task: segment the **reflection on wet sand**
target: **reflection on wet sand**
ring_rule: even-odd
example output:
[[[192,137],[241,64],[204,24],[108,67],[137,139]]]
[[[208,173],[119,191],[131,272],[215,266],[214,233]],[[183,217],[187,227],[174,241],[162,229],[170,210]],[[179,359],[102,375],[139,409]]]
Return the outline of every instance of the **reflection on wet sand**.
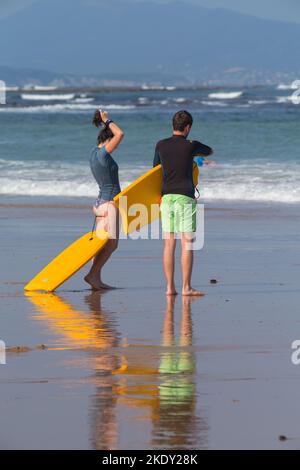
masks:
[[[168,297],[164,317],[161,346],[122,343],[117,323],[111,312],[106,312],[101,305],[103,295],[98,292],[93,292],[85,297],[86,311],[78,311],[55,294],[29,295],[38,312],[35,318],[47,321],[49,327],[58,337],[54,344],[61,349],[86,349],[88,356],[87,366],[93,373],[93,381],[95,388],[90,407],[90,441],[92,449],[111,450],[122,448],[147,448],[192,449],[206,446],[207,426],[204,418],[198,417],[196,379],[195,380],[196,364],[192,344],[191,298],[182,299],[182,308],[179,340],[175,340],[174,321],[174,311],[175,299]],[[123,419],[127,422],[122,428],[128,436],[121,435],[121,426]],[[135,436],[133,443],[133,435],[138,436],[138,443]],[[138,431],[133,430],[138,426]]]
[[[101,308],[101,294],[97,293],[93,293],[87,296],[85,302],[88,307],[88,312],[75,309],[73,306],[54,293],[44,294],[26,292],[26,297],[35,305],[37,313],[33,318],[38,321],[47,322],[48,327],[55,336],[52,342],[55,349],[74,349],[97,348],[107,348],[115,345],[118,340],[119,336],[115,337],[115,329],[114,320],[111,313],[107,318]],[[97,301],[97,308],[93,305]]]
[[[153,428],[152,447],[181,448],[198,448],[205,435],[205,423],[197,414],[196,404],[197,396],[195,373],[196,369],[196,360],[192,346],[191,298],[182,298],[182,308],[180,334],[177,346],[175,341],[174,326],[174,298],[168,298],[163,329],[163,346],[168,349],[160,355],[159,371],[160,375],[159,394],[159,407],[156,420],[153,420]]]
[[[91,354],[91,362],[90,366],[93,370],[97,385],[97,390],[93,397],[89,415],[90,417],[90,437],[91,447],[96,450],[118,450],[118,436],[119,432],[116,405],[116,399],[114,396],[114,379],[112,374],[119,366],[119,358],[114,349],[120,344],[120,334],[118,333],[116,324],[111,322],[111,318],[108,313],[104,311],[101,304],[102,296],[99,292],[93,292],[85,298],[85,303],[90,313],[93,317],[102,319],[101,339],[103,351],[96,351]]]

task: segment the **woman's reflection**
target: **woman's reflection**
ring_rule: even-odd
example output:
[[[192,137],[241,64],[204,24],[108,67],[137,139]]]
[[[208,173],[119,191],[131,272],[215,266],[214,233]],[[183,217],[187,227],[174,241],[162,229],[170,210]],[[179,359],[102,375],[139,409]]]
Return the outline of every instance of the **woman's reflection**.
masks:
[[[175,298],[168,297],[163,325],[161,346],[142,344],[130,344],[121,340],[114,314],[102,308],[102,299],[105,294],[98,292],[92,292],[84,298],[86,308],[78,311],[55,294],[31,295],[28,297],[35,305],[38,311],[37,320],[47,320],[48,325],[57,336],[56,343],[58,349],[85,349],[88,355],[79,365],[92,371],[92,375],[89,379],[95,386],[90,408],[90,441],[92,449],[113,450],[121,447],[127,439],[134,446],[133,437],[135,432],[142,448],[167,448],[186,449],[198,448],[205,439],[206,427],[204,420],[197,415],[195,369],[196,362],[192,345],[191,298],[183,298],[182,303],[180,334],[176,342],[174,328],[174,312]],[[128,435],[121,434],[120,426],[126,416]],[[140,423],[151,425],[151,436],[147,437],[149,426],[144,426],[144,435],[140,434]]]

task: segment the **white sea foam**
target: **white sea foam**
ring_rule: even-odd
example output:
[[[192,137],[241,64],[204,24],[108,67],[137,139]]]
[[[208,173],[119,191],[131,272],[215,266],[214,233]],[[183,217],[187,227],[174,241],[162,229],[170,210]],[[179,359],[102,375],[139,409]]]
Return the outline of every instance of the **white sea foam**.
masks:
[[[4,195],[39,196],[81,197],[88,197],[95,198],[98,193],[98,188],[91,174],[88,162],[84,164],[80,163],[75,163],[36,161],[7,161],[0,158],[0,194]],[[125,164],[120,171],[120,178],[122,190],[133,181],[147,171],[149,167],[141,165],[129,166]]]
[[[266,162],[257,160],[256,161],[234,164],[228,164],[211,168],[205,168],[201,170],[203,191],[201,191],[202,196],[208,200],[217,200],[259,202],[300,203],[300,164],[294,163],[282,163]]]
[[[294,97],[290,96],[280,96],[276,97],[276,102],[280,104],[289,103],[293,103],[293,99],[295,99]]]
[[[292,84],[280,84],[275,88],[278,90],[295,90],[299,88],[295,82],[290,83]]]
[[[242,96],[243,95],[243,91],[239,91],[235,92],[221,92],[211,93],[207,96],[211,99],[218,99],[222,100],[231,99],[236,99]]]
[[[201,169],[200,180],[200,186],[201,196],[206,200],[263,202],[300,203],[300,164],[296,163],[280,162],[276,163],[271,161],[255,160],[257,161],[240,162],[215,166]],[[97,196],[98,188],[92,176],[87,162],[83,163],[34,161],[30,162],[0,160],[0,194],[5,195],[43,196],[78,197],[89,197],[93,198]],[[145,165],[124,164],[120,166],[120,180],[123,189],[129,184],[149,169],[151,165],[149,162],[149,166]]]
[[[174,101],[177,103],[183,103],[187,101],[186,98],[182,97],[177,97],[179,98],[175,98]]]
[[[38,101],[59,101],[57,100],[67,101],[72,99],[76,96],[73,94],[22,94],[21,97],[23,100]]]
[[[80,98],[76,98],[71,102],[73,103],[77,103],[81,104],[90,103],[94,101],[95,99],[91,97],[90,98],[88,97],[78,97]]]
[[[134,109],[137,107],[134,105],[129,105],[113,104],[109,104],[107,105],[102,105],[98,106],[101,107],[106,110],[106,109],[109,110],[127,110]]]
[[[220,107],[224,107],[228,106],[228,104],[220,101],[214,101],[205,100],[201,101],[202,104],[207,106]]]
[[[17,113],[56,113],[74,111],[81,112],[90,111],[100,107],[104,109],[111,110],[130,110],[135,108],[137,106],[131,105],[121,105],[116,104],[100,105],[85,103],[68,103],[64,104],[59,104],[43,105],[20,107],[10,107],[6,106],[4,107],[0,107],[0,112]]]
[[[248,104],[253,105],[262,105],[267,104],[270,102],[267,100],[250,100],[249,99]]]
[[[144,105],[149,103],[149,99],[145,97],[140,97],[139,96],[138,101],[140,105]]]

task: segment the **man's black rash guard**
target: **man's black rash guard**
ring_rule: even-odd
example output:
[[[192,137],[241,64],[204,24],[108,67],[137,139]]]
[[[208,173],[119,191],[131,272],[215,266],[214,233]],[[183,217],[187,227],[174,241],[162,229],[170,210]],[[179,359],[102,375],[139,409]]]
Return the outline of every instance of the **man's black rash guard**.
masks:
[[[187,140],[183,135],[173,135],[172,137],[159,141],[156,146],[153,164],[154,167],[160,164],[162,165],[163,179],[162,195],[171,194],[179,194],[194,198],[194,194],[195,190],[193,180],[193,158],[197,156],[210,156],[214,151],[209,147],[197,141],[193,141]]]

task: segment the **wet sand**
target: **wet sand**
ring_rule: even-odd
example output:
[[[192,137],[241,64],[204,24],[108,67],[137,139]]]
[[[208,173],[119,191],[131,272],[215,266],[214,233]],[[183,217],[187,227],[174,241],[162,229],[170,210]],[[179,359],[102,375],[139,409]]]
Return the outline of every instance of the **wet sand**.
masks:
[[[298,206],[239,206],[225,210],[214,209],[206,212],[206,240],[204,249],[196,254],[194,286],[204,291],[206,297],[196,300],[166,300],[161,262],[162,242],[155,240],[121,240],[119,249],[105,270],[105,281],[121,288],[104,294],[90,292],[82,280],[86,267],[53,294],[23,295],[23,285],[60,250],[90,228],[92,223],[90,213],[83,207],[0,207],[1,273],[0,284],[0,337],[7,345],[7,365],[0,365],[0,449],[296,449],[300,447],[298,392],[300,381],[300,367],[291,364],[291,342],[300,338],[299,301],[299,271],[300,219]],[[210,285],[210,279],[218,279],[217,285]],[[280,434],[289,438],[282,442]]]

